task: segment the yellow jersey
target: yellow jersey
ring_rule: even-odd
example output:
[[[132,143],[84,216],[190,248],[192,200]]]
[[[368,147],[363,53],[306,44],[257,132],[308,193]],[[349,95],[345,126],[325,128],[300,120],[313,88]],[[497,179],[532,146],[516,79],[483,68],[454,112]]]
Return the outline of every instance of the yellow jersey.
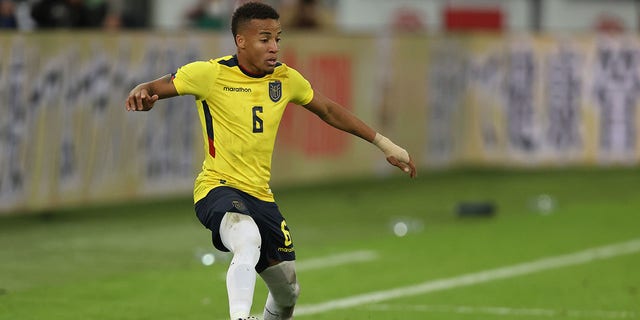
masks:
[[[299,72],[282,63],[278,63],[273,73],[258,77],[246,73],[239,66],[236,55],[205,61],[196,61],[180,67],[173,76],[173,83],[179,95],[194,95],[204,138],[205,157],[201,171],[195,180],[194,193],[194,203],[203,198],[214,188],[221,186],[229,186],[245,192],[261,200],[273,202],[274,198],[269,185],[271,173],[271,161],[278,127],[288,102],[300,105],[307,105],[313,99],[313,91],[310,84]]]

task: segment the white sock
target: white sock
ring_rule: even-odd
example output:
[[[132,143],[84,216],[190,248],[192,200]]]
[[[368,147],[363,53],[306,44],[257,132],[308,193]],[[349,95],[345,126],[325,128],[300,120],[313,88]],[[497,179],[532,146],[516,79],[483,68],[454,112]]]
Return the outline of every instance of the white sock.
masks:
[[[282,320],[281,313],[282,312],[281,308],[275,301],[271,293],[269,293],[268,296],[265,306],[265,308],[263,316],[263,320]]]
[[[255,265],[257,264],[260,254],[260,250],[261,238],[257,226],[251,217],[239,213],[227,212],[223,218],[220,228],[221,239],[224,245],[233,253],[233,257],[227,273],[227,287],[229,303],[229,311],[231,319],[247,318],[250,314],[256,279]]]
[[[227,273],[227,276],[226,280],[229,303],[229,310],[231,319],[245,318],[250,315],[251,308],[256,278],[254,267],[248,264],[237,264],[232,261]]]

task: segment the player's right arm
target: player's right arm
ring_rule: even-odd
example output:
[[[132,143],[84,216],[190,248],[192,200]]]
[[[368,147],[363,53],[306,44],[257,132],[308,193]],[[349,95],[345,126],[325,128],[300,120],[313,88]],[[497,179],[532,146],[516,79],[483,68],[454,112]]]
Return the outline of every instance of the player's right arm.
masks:
[[[131,90],[126,101],[125,106],[127,111],[149,111],[157,100],[177,96],[178,92],[173,83],[171,75],[165,75],[165,76],[149,82],[142,83]]]
[[[208,95],[217,76],[219,64],[212,60],[208,61],[197,61],[189,63],[181,67],[172,75],[168,75],[152,81],[140,84],[131,91],[126,101],[126,110],[131,111],[149,111],[157,100],[172,97],[179,95],[192,95],[199,100],[203,99]]]

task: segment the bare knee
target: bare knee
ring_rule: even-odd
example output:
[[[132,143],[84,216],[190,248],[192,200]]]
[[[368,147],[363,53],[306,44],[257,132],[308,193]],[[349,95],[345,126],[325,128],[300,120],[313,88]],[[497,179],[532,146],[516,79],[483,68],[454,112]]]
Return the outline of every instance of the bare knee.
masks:
[[[276,303],[282,307],[291,307],[295,306],[298,297],[300,293],[300,288],[295,271],[295,265],[293,261],[285,261],[266,269],[260,274],[268,288],[270,294]]]

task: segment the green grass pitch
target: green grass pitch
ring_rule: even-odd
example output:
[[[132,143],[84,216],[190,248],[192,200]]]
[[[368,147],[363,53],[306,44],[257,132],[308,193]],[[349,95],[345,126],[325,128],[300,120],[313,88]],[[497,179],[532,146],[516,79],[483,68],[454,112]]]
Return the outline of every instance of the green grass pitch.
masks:
[[[329,301],[342,301],[356,296],[412,287],[418,284],[564,255],[640,238],[640,175],[635,168],[623,169],[532,171],[476,170],[424,173],[414,180],[398,176],[386,179],[367,179],[309,186],[275,188],[276,198],[290,226],[297,251],[302,294],[299,300],[300,310]],[[228,255],[216,255],[217,261],[212,266],[204,266],[199,258],[202,253],[213,252],[209,234],[196,220],[190,199],[186,197],[128,204],[67,209],[44,215],[38,214],[0,218],[0,320],[135,319],[227,319],[227,308],[224,278]],[[444,288],[432,292],[407,294],[399,298],[357,304],[343,309],[325,308],[313,314],[300,314],[297,319],[605,319],[640,319],[640,253],[636,251],[599,260],[583,262],[475,284]],[[493,201],[498,211],[493,217],[459,218],[454,211],[459,201]],[[258,279],[253,308],[254,313],[260,314],[266,295],[265,286]],[[542,194],[552,197],[554,205],[550,212],[537,211],[534,200]],[[407,235],[399,238],[392,231],[392,221],[409,221]],[[313,266],[338,256],[348,258],[324,267]],[[366,252],[366,259],[348,259],[350,252]]]

